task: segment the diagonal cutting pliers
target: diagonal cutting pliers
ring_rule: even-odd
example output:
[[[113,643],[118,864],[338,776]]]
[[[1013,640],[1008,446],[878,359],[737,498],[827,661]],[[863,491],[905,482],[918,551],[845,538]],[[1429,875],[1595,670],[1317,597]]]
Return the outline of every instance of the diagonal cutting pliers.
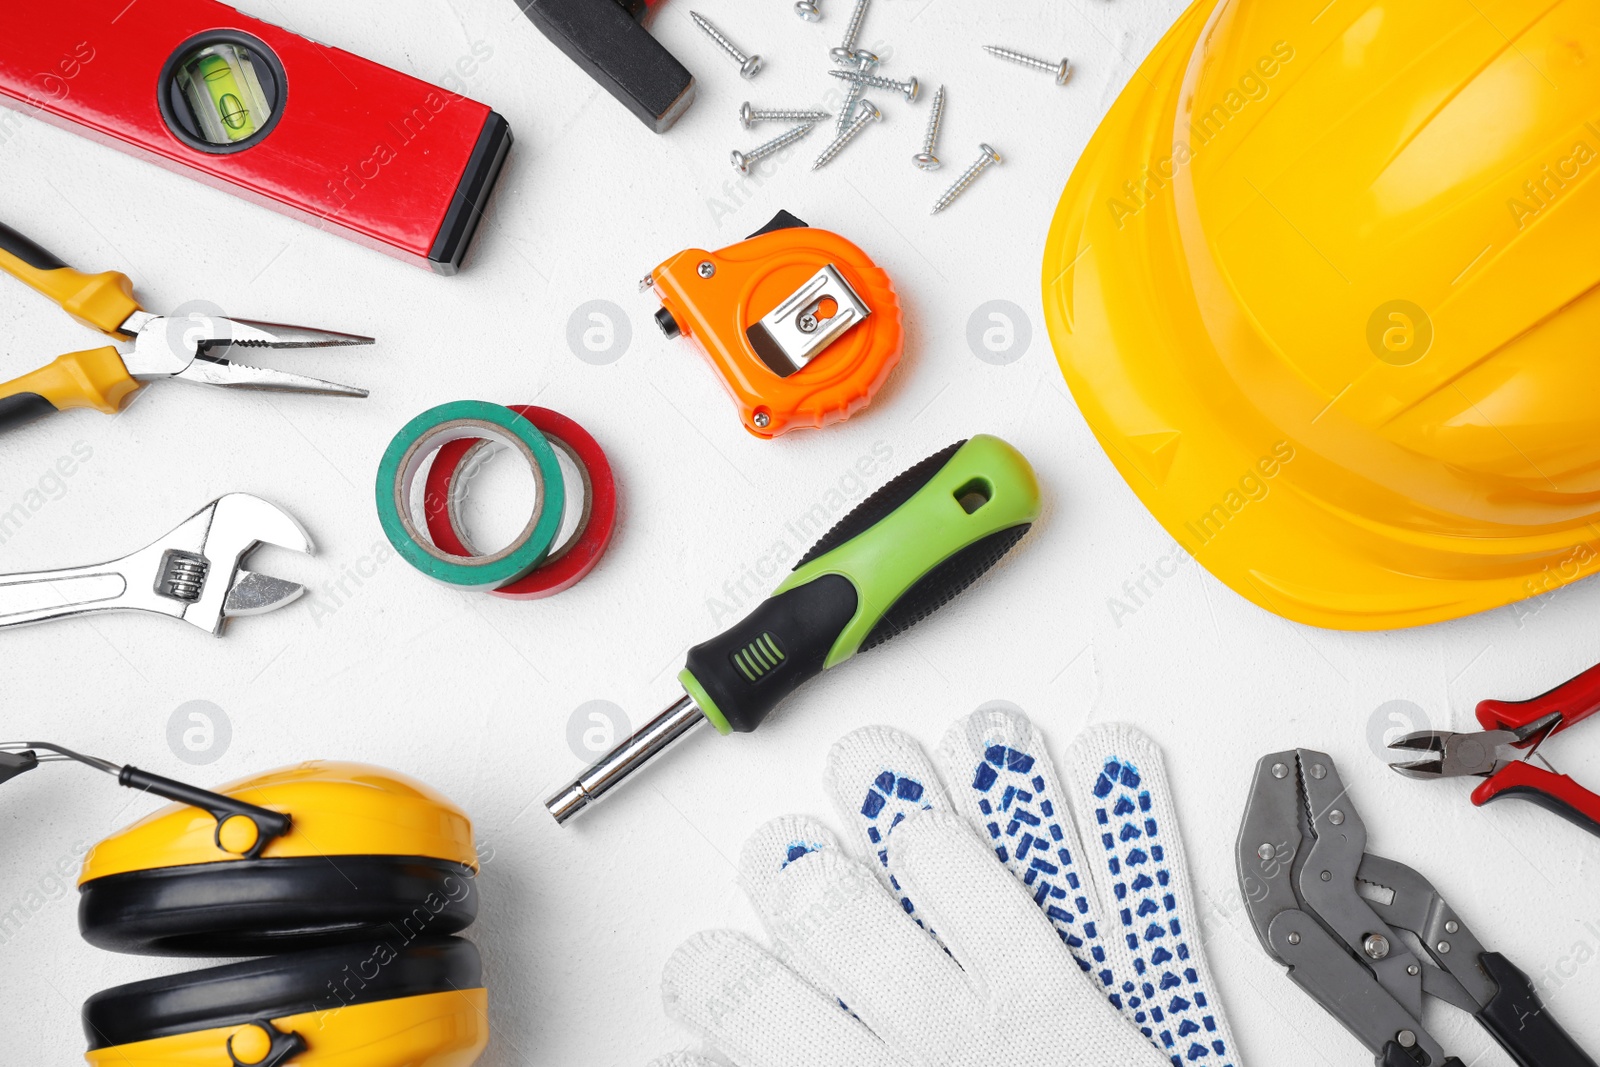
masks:
[[[1392,765],[1394,770],[1407,776],[1429,780],[1446,777],[1475,776],[1487,779],[1470,794],[1477,806],[1505,796],[1519,796],[1542,806],[1600,836],[1600,796],[1565,775],[1532,762],[1532,757],[1547,738],[1586,719],[1600,709],[1600,666],[1595,666],[1540,696],[1519,702],[1484,700],[1477,705],[1475,715],[1485,731],[1469,733],[1422,731],[1409,734],[1391,744],[1390,749],[1433,753],[1430,758]]]
[[[82,274],[16,231],[0,223],[0,267],[48,297],[76,319],[120,341],[132,341],[131,349],[114,345],[66,354],[32,373],[0,385],[0,431],[60,410],[87,407],[115,414],[135,391],[151,381],[172,378],[208,385],[365,398],[368,391],[300,375],[234,363],[226,357],[229,347],[303,348],[371,344],[369,337],[199,313],[165,316],[146,313],[132,294],[132,280],[118,271]]]

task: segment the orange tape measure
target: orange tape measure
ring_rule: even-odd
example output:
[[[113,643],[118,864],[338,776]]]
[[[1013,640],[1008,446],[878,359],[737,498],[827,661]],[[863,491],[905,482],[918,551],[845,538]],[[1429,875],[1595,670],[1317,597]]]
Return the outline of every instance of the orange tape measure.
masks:
[[[901,309],[892,281],[860,248],[837,234],[811,227],[782,211],[767,226],[747,240],[715,252],[689,248],[659,265],[644,281],[662,299],[656,322],[670,339],[682,335],[693,341],[711,362],[738,406],[743,426],[756,437],[771,438],[797,427],[820,427],[849,417],[868,403],[899,362],[904,343]]]

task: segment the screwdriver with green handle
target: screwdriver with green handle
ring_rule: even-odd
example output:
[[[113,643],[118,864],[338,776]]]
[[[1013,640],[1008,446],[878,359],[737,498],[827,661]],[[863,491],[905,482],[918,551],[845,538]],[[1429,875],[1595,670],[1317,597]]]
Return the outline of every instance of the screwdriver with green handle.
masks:
[[[908,469],[868,497],[813,546],[776,590],[746,618],[720,635],[691,649],[679,678],[685,695],[545,802],[547,810],[562,825],[702,723],[710,722],[720,735],[753,731],[773,708],[810,678],[898,635],[948,602],[998,562],[1028,531],[1040,508],[1038,485],[1030,464],[1015,448],[995,436],[979,435],[948,447]]]

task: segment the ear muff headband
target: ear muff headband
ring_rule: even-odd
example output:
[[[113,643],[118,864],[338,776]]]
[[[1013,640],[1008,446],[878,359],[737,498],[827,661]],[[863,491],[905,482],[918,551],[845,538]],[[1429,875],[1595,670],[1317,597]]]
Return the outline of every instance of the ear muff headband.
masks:
[[[349,1008],[433,994],[453,994],[482,987],[481,960],[475,945],[457,938],[422,939],[408,944],[394,936],[378,941],[367,941],[253,960],[135,982],[95,993],[84,1005],[82,1017],[90,1052],[267,1020],[279,1021],[300,1016],[314,1016],[320,1030],[336,1024]],[[315,1046],[316,1030],[304,1035]]]

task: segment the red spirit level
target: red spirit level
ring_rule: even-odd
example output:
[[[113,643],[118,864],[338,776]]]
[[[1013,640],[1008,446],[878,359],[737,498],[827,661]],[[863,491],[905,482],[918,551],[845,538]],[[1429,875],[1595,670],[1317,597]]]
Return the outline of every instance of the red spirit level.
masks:
[[[449,275],[458,269],[512,140],[506,120],[481,103],[246,15],[213,0],[173,0],[131,4],[126,0],[58,0],[8,9],[0,39],[0,103],[25,107],[52,122],[324,228],[336,227],[358,242]]]

